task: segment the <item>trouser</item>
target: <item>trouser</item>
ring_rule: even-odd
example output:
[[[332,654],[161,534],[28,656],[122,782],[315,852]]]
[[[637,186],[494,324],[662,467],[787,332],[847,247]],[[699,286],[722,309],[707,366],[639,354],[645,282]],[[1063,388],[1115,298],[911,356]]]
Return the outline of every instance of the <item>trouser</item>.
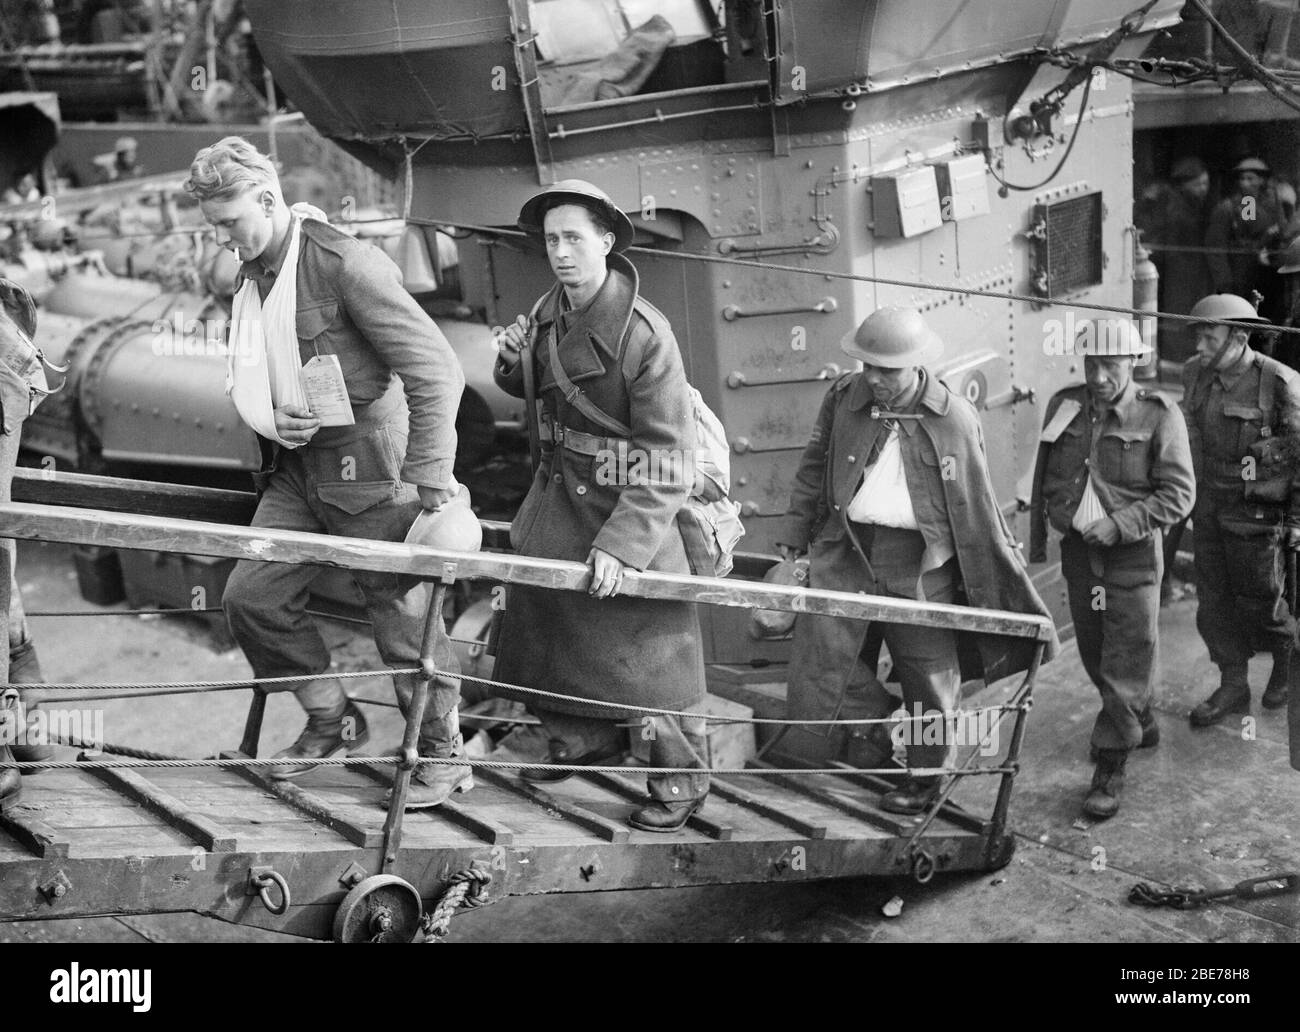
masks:
[[[269,477],[251,526],[341,535],[400,542],[421,508],[415,490],[404,483],[386,499],[374,501],[376,482],[396,477],[404,450],[370,436],[343,449],[325,449],[323,454],[304,454],[308,449],[282,450],[278,467]],[[222,599],[232,634],[244,652],[257,678],[301,675],[306,679],[325,673],[330,665],[330,653],[313,619],[305,613],[311,583],[320,571],[310,566],[242,560],[234,567]],[[426,613],[433,589],[425,582],[405,591],[396,574],[353,570],[353,576],[363,595],[380,658],[390,667],[418,666]],[[421,741],[435,732],[431,725],[447,715],[459,701],[459,665],[440,618],[435,623],[434,664],[445,673],[431,681]],[[347,451],[354,460],[355,481],[337,482],[336,451]],[[412,675],[394,675],[395,689],[404,708],[411,691]],[[293,690],[294,684],[268,686],[267,691]],[[321,487],[326,495],[339,505],[321,501]]]
[[[1150,705],[1157,652],[1160,583],[1163,570],[1162,535],[1158,532],[1143,541],[1106,547],[1088,545],[1079,533],[1071,531],[1061,541],[1062,572],[1067,582],[1070,608],[1082,664],[1100,693],[1102,706],[1094,724],[1091,744],[1099,750],[1128,750],[1138,747],[1142,734],[1139,715]]]
[[[1197,626],[1215,665],[1243,674],[1250,657],[1259,650],[1274,652],[1292,647],[1297,624],[1285,605],[1280,521],[1277,525],[1250,523],[1250,514],[1263,511],[1239,501],[1218,499],[1212,491],[1205,491],[1198,500],[1193,519],[1195,563],[1198,601]]]
[[[893,663],[893,677],[901,686],[905,711],[909,718],[926,717],[903,726],[909,768],[949,766],[955,755],[951,718],[938,718],[937,714],[954,710],[959,701],[960,677],[957,634],[951,630],[881,622],[879,626]],[[920,574],[925,545],[921,532],[850,524],[867,560],[867,581],[862,585],[866,593],[898,598],[917,599],[923,594],[925,602],[953,604],[959,578],[956,560]]]
[[[560,748],[571,757],[626,748],[629,724],[633,733],[648,739],[651,767],[707,768],[708,752],[706,723],[703,717],[679,717],[655,714],[637,715],[630,711],[627,719],[579,716],[530,706],[530,711],[541,720],[550,740],[553,756]],[[669,804],[686,802],[705,797],[708,793],[709,774],[647,775],[647,787],[651,797]]]

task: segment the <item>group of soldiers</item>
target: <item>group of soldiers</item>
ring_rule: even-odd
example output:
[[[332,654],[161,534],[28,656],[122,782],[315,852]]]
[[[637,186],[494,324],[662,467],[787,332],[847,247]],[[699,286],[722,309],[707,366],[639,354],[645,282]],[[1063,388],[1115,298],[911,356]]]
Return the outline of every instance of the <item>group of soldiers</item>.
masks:
[[[1152,710],[1165,530],[1193,517],[1199,631],[1221,673],[1220,686],[1190,713],[1191,725],[1204,728],[1251,709],[1247,662],[1258,650],[1272,653],[1273,668],[1260,702],[1268,710],[1287,705],[1296,623],[1287,602],[1285,568],[1300,543],[1300,492],[1295,475],[1300,451],[1300,374],[1249,347],[1251,327],[1263,322],[1249,301],[1219,293],[1202,298],[1190,311],[1197,353],[1185,363],[1182,406],[1134,381],[1134,366],[1152,360],[1152,349],[1128,318],[1080,322],[1073,352],[1084,359],[1085,383],[1057,391],[1046,407],[1033,479],[1030,562],[1047,561],[1048,525],[1060,534],[1060,559],[1081,660],[1102,699],[1090,739],[1094,773],[1082,812],[1099,821],[1117,813],[1129,752],[1158,745],[1161,731]],[[925,367],[940,346],[917,311],[885,308],[874,313],[842,345],[864,368],[837,381],[826,397],[797,475],[791,510],[777,537],[786,557],[810,552],[810,586],[1042,614],[1046,609],[1023,573],[988,482],[978,420],[972,407],[937,383]],[[897,704],[872,673],[877,656],[865,629],[853,620],[800,616],[789,685],[790,719],[884,718]],[[989,681],[1025,668],[1027,656],[981,642],[982,669],[965,669],[956,634],[891,624],[883,629],[908,721],[954,709],[963,676],[977,674]],[[937,797],[955,748],[949,731],[908,746],[908,767],[932,769],[883,797],[885,810],[918,813]],[[871,766],[889,761],[890,740],[869,732],[848,737],[840,757]],[[940,474],[947,459],[957,476]]]
[[[526,315],[497,330],[497,383],[526,401],[541,430],[533,482],[510,531],[519,554],[585,563],[592,573],[586,594],[511,585],[497,639],[495,678],[502,695],[522,697],[548,734],[550,760],[520,774],[535,784],[564,780],[574,767],[619,762],[632,718],[651,745],[648,796],[628,821],[641,831],[676,832],[701,808],[708,793],[704,659],[695,605],[622,595],[627,570],[694,573],[676,519],[697,485],[697,407],[669,321],[639,294],[638,271],[623,253],[633,240],[633,223],[599,187],[573,179],[546,188],[523,205],[518,224],[545,252],[556,282]],[[1152,700],[1164,531],[1194,513],[1200,627],[1223,682],[1191,715],[1198,727],[1250,709],[1247,661],[1260,648],[1275,658],[1263,706],[1285,704],[1296,623],[1285,605],[1282,555],[1300,544],[1300,489],[1294,488],[1292,444],[1300,433],[1300,376],[1248,346],[1255,309],[1239,296],[1213,295],[1195,305],[1197,356],[1187,363],[1182,408],[1134,382],[1133,367],[1151,352],[1129,320],[1089,320],[1079,330],[1087,383],[1057,392],[1046,409],[1035,476],[1031,560],[1046,560],[1047,523],[1061,533],[1061,557],[1082,660],[1102,699],[1092,738],[1096,769],[1083,810],[1099,820],[1117,812],[1128,751],[1158,743]],[[437,520],[469,519],[467,492],[454,480],[455,418],[465,379],[444,336],[403,288],[395,265],[377,249],[331,227],[320,212],[286,204],[272,162],[244,140],[231,136],[196,154],[187,184],[221,244],[242,261],[232,315],[242,343],[227,389],[264,446],[253,525],[401,542],[422,510],[434,515],[426,543],[440,544]],[[823,401],[775,541],[786,559],[809,552],[810,586],[1048,616],[993,491],[978,412],[930,371],[944,345],[914,308],[880,307],[840,343],[861,368],[836,380]],[[1031,666],[1035,643],[906,626],[804,614],[797,619],[787,716],[821,732],[838,718],[884,717],[897,705],[876,678],[855,673],[874,662],[873,633],[887,644],[906,707],[938,732],[909,738],[906,776],[880,800],[884,810],[915,815],[935,803],[956,748],[950,720],[967,676],[991,682]],[[275,777],[295,778],[338,751],[358,751],[370,738],[363,715],[329,674],[330,652],[306,609],[311,570],[242,560],[233,571],[223,601],[231,629],[258,679],[290,678],[269,690],[294,690],[308,719],[296,742],[276,755]],[[459,669],[444,628],[435,627],[434,677],[423,713],[407,808],[433,807],[474,786],[458,723]],[[393,574],[357,574],[382,660],[394,669],[417,665],[430,587]],[[620,479],[600,475],[602,453],[662,453],[688,458],[678,476]],[[22,366],[6,394],[4,497],[33,369]],[[838,743],[866,766],[892,752],[883,722]],[[0,742],[0,808],[15,804],[22,782]],[[311,388],[347,399],[346,412],[317,410]],[[414,674],[393,676],[402,712],[412,707]],[[31,365],[33,310],[13,348]]]
[[[1255,155],[1243,156],[1230,167],[1227,194],[1215,202],[1211,197],[1210,171],[1200,158],[1186,154],[1172,163],[1169,181],[1148,188],[1135,204],[1134,218],[1159,270],[1160,312],[1186,316],[1197,302],[1211,293],[1240,295],[1258,305],[1260,313],[1276,325],[1300,326],[1300,219],[1295,188],[1289,182],[1274,175],[1267,162]],[[1161,358],[1180,361],[1192,352],[1183,323],[1162,319],[1159,330]],[[1257,341],[1260,351],[1300,369],[1300,337],[1289,335]]]
[[[1300,498],[1295,487],[1297,434],[1300,430],[1300,374],[1250,347],[1251,327],[1262,322],[1251,304],[1238,295],[1216,294],[1201,298],[1190,311],[1196,352],[1184,365],[1181,406],[1133,382],[1133,364],[1151,359],[1137,326],[1125,320],[1098,320],[1076,350],[1085,353],[1086,384],[1059,391],[1047,405],[1035,475],[1031,560],[1046,560],[1046,523],[1061,533],[1061,557],[1081,659],[1103,700],[1090,741],[1096,768],[1084,812],[1100,820],[1116,813],[1130,750],[1157,746],[1161,734],[1151,709],[1158,633],[1163,531],[1192,515],[1199,631],[1220,674],[1220,686],[1189,714],[1193,727],[1209,727],[1231,715],[1249,713],[1252,696],[1246,666],[1255,652],[1270,651],[1274,663],[1260,703],[1271,710],[1287,705],[1296,623],[1287,602],[1285,569],[1300,541]]]

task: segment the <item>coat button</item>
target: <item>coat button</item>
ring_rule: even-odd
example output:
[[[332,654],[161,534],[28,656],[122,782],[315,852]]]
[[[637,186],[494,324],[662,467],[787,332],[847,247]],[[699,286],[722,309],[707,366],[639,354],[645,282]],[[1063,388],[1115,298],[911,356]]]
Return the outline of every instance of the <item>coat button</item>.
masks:
[[[563,479],[562,474],[556,473],[552,478],[555,483],[562,483]]]
[[[834,511],[840,511],[841,507],[839,504],[834,504],[833,507]]]
[[[856,461],[856,457],[853,455],[847,455],[847,462],[851,464]]]
[[[587,487],[584,485],[579,485],[576,489],[576,494],[580,496],[587,494]]]
[[[671,786],[671,793],[675,795],[680,793],[680,789],[678,786]]]

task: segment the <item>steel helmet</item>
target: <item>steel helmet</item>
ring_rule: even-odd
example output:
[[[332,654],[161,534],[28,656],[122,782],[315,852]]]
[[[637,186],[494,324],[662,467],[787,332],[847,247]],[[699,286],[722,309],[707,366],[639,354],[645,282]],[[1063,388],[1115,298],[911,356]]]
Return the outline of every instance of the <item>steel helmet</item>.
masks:
[[[1075,354],[1081,356],[1106,357],[1143,357],[1150,354],[1153,350],[1143,338],[1139,329],[1131,319],[1116,317],[1082,320],[1078,325],[1074,345]]]
[[[870,365],[885,368],[901,368],[920,365],[937,357],[942,351],[942,341],[927,325],[917,309],[900,306],[887,306],[878,309],[865,319],[854,332],[843,336],[840,347],[845,353]]]
[[[543,233],[543,220],[547,211],[562,204],[577,204],[599,213],[609,222],[615,237],[613,252],[621,252],[631,245],[634,234],[633,223],[607,194],[589,182],[577,179],[570,179],[557,182],[529,199],[521,208],[517,223],[519,228],[533,237],[540,238]]]
[[[1196,156],[1184,156],[1175,161],[1171,170],[1171,179],[1179,183],[1198,178],[1207,172],[1206,165]]]
[[[406,535],[406,543],[455,551],[473,552],[481,549],[482,537],[482,526],[472,510],[469,489],[460,484],[456,495],[436,510],[426,510],[421,512]]]
[[[1279,274],[1287,274],[1300,272],[1300,236],[1287,245],[1280,255],[1280,264],[1278,270]]]
[[[1189,315],[1199,322],[1206,323],[1215,323],[1226,320],[1264,323],[1266,320],[1259,316],[1254,307],[1245,299],[1236,294],[1210,294],[1196,303]]]
[[[34,338],[36,333],[37,315],[35,304],[27,288],[15,281],[0,276],[0,307],[29,338]]]
[[[1235,175],[1244,172],[1256,172],[1262,175],[1269,175],[1270,169],[1266,162],[1255,156],[1248,156],[1240,160],[1233,166],[1232,171]]]
[[[405,536],[405,543],[462,552],[475,552],[480,550],[482,542],[482,527],[471,507],[469,489],[460,484],[456,495],[436,510],[421,510]],[[421,582],[422,578],[407,574],[398,574],[397,579],[399,589],[405,592]]]

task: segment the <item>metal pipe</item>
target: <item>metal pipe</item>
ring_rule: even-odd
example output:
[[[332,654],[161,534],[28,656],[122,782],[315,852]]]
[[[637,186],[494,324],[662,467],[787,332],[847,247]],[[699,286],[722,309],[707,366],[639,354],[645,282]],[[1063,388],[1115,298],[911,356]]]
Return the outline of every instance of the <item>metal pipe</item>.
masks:
[[[1008,750],[1006,766],[1008,770],[1002,774],[994,809],[990,821],[989,841],[1001,836],[1005,827],[1015,773],[1018,767],[1018,759],[1023,740],[1028,709],[1032,704],[1032,692],[1045,647],[1044,643],[1040,642],[1035,645],[1033,656],[1021,686],[1012,701],[1023,704],[1017,713]]]
[[[748,438],[738,437],[731,442],[732,449],[738,454],[761,454],[802,450],[806,444],[785,445],[768,447],[753,447]]]
[[[756,102],[750,104],[708,108],[665,114],[658,108],[654,117],[635,119],[570,130],[565,130],[563,123],[558,123],[555,130],[547,133],[547,137],[563,139],[569,137],[647,124],[655,124],[683,118],[735,111],[755,111],[764,106]]]
[[[724,319],[730,321],[742,318],[751,318],[764,316],[798,314],[810,312],[828,314],[836,312],[838,305],[835,298],[828,296],[811,305],[755,310],[747,311],[734,304],[730,304],[724,307],[721,313]]]
[[[406,797],[412,772],[418,759],[417,742],[426,707],[429,689],[436,667],[434,655],[447,588],[453,579],[445,576],[435,587],[426,615],[420,654],[421,672],[416,682],[407,715],[400,760],[397,767],[384,828],[384,844],[381,873],[389,873],[396,862],[400,848]]]
[[[744,387],[771,386],[822,381],[838,377],[843,370],[836,363],[828,363],[813,376],[799,377],[759,379],[751,379],[745,374],[739,371],[734,371],[727,376],[727,387],[738,389]]]

